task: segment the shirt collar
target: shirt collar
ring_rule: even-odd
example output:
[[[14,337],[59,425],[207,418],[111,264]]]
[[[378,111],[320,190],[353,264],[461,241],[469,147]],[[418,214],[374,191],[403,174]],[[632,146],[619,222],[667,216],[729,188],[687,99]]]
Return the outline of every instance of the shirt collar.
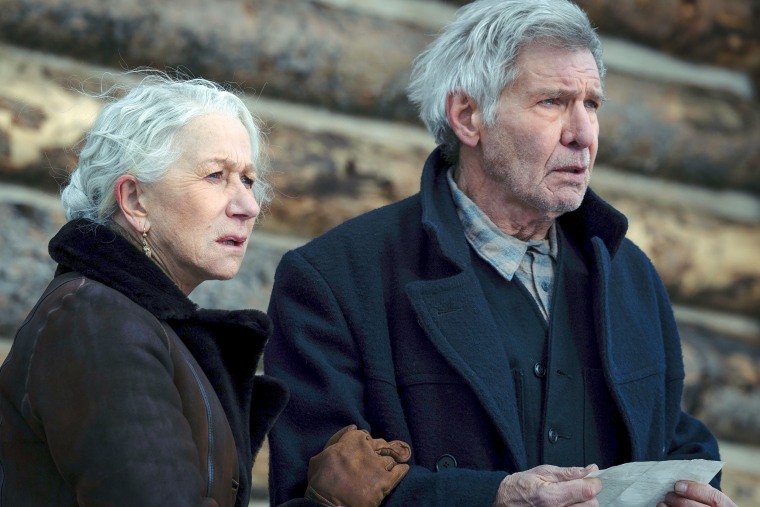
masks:
[[[480,208],[459,189],[453,178],[453,168],[447,171],[447,179],[459,217],[462,223],[467,240],[479,255],[496,269],[507,281],[512,279],[528,249],[532,248],[540,253],[549,254],[552,259],[556,260],[558,251],[556,233],[556,223],[551,226],[546,239],[522,241],[501,231]]]

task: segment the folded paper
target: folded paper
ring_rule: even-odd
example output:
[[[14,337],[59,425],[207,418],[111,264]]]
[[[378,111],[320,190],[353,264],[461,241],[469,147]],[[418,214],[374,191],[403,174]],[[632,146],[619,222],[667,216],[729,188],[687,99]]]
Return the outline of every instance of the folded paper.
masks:
[[[590,473],[587,477],[598,477],[602,479],[602,491],[597,497],[600,507],[612,506],[617,507],[652,507],[663,501],[667,493],[674,490],[674,486],[677,481],[686,480],[707,483],[721,470],[725,462],[697,459],[689,460],[655,461],[627,463]]]

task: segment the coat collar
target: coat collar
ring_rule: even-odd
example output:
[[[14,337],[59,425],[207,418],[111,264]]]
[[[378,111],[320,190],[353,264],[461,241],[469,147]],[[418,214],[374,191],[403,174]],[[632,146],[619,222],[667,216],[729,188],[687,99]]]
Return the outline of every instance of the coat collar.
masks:
[[[209,324],[240,325],[266,336],[271,333],[271,323],[267,316],[261,312],[253,310],[228,311],[224,310],[206,310],[198,308],[155,263],[150,260],[124,237],[109,227],[96,224],[83,218],[66,223],[49,243],[49,254],[58,264],[56,275],[73,271],[111,287],[147,310],[160,320],[193,320]]]
[[[421,198],[423,227],[439,246],[442,254],[462,270],[469,261],[469,252],[462,227],[450,194],[446,178],[446,172],[450,164],[446,161],[439,146],[429,156],[423,169],[420,194]],[[558,221],[561,227],[572,241],[579,245],[589,254],[593,253],[592,238],[597,237],[604,243],[612,258],[615,254],[625,236],[628,226],[626,217],[603,200],[589,188],[579,208],[560,217]]]
[[[459,273],[437,279],[416,281],[407,285],[406,290],[418,319],[435,348],[468,383],[491,418],[511,454],[510,458],[516,469],[524,469],[526,458],[517,411],[517,401],[512,394],[515,390],[512,377],[504,374],[504,365],[508,363],[508,356],[503,347],[500,331],[490,312],[486,311],[488,304],[471,267],[470,250],[446,180],[447,164],[440,150],[436,149],[429,157],[423,170],[420,195],[422,211],[422,226],[441,254],[459,269]],[[620,245],[627,227],[626,218],[589,190],[578,210],[562,216],[559,220],[561,228],[570,240],[585,250],[590,258],[595,258],[594,245],[605,245],[610,258]]]
[[[422,224],[423,228],[439,248],[441,254],[461,270],[465,269],[469,262],[469,249],[461,222],[457,214],[455,205],[446,178],[446,172],[449,166],[439,146],[429,156],[424,166],[421,179],[420,194],[422,213]]]
[[[123,294],[155,315],[159,320],[188,318],[195,312],[196,306],[163,272],[158,265],[151,261],[125,238],[112,229],[83,219],[76,219],[65,224],[49,243],[49,254],[59,264],[56,274],[70,271],[74,271],[104,284]]]

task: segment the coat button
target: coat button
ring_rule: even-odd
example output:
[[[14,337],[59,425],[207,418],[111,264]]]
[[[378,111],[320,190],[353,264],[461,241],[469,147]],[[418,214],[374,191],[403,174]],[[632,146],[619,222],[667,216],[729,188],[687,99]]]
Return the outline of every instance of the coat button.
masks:
[[[536,377],[543,378],[546,374],[546,370],[545,366],[541,363],[536,363],[533,368],[534,373]]]
[[[457,461],[452,455],[448,454],[443,454],[437,461],[435,465],[436,471],[439,471],[450,468],[457,468]]]
[[[550,429],[548,433],[548,439],[551,444],[558,442],[559,436],[556,430],[552,429]]]

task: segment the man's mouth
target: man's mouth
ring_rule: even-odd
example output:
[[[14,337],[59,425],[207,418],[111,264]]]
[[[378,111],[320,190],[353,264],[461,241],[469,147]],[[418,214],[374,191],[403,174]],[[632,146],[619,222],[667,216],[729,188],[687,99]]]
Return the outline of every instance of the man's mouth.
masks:
[[[583,175],[588,172],[591,160],[590,159],[590,154],[588,150],[583,150],[582,152],[570,155],[559,157],[554,161],[556,168],[554,172],[564,173],[574,175]]]
[[[581,166],[566,166],[568,167],[563,167],[556,169],[555,168],[555,172],[558,172],[574,174],[581,174],[585,173],[586,169],[585,167]]]
[[[217,242],[223,245],[232,246],[238,247],[244,245],[246,238],[236,236],[232,237],[227,236],[219,239],[218,238]]]

